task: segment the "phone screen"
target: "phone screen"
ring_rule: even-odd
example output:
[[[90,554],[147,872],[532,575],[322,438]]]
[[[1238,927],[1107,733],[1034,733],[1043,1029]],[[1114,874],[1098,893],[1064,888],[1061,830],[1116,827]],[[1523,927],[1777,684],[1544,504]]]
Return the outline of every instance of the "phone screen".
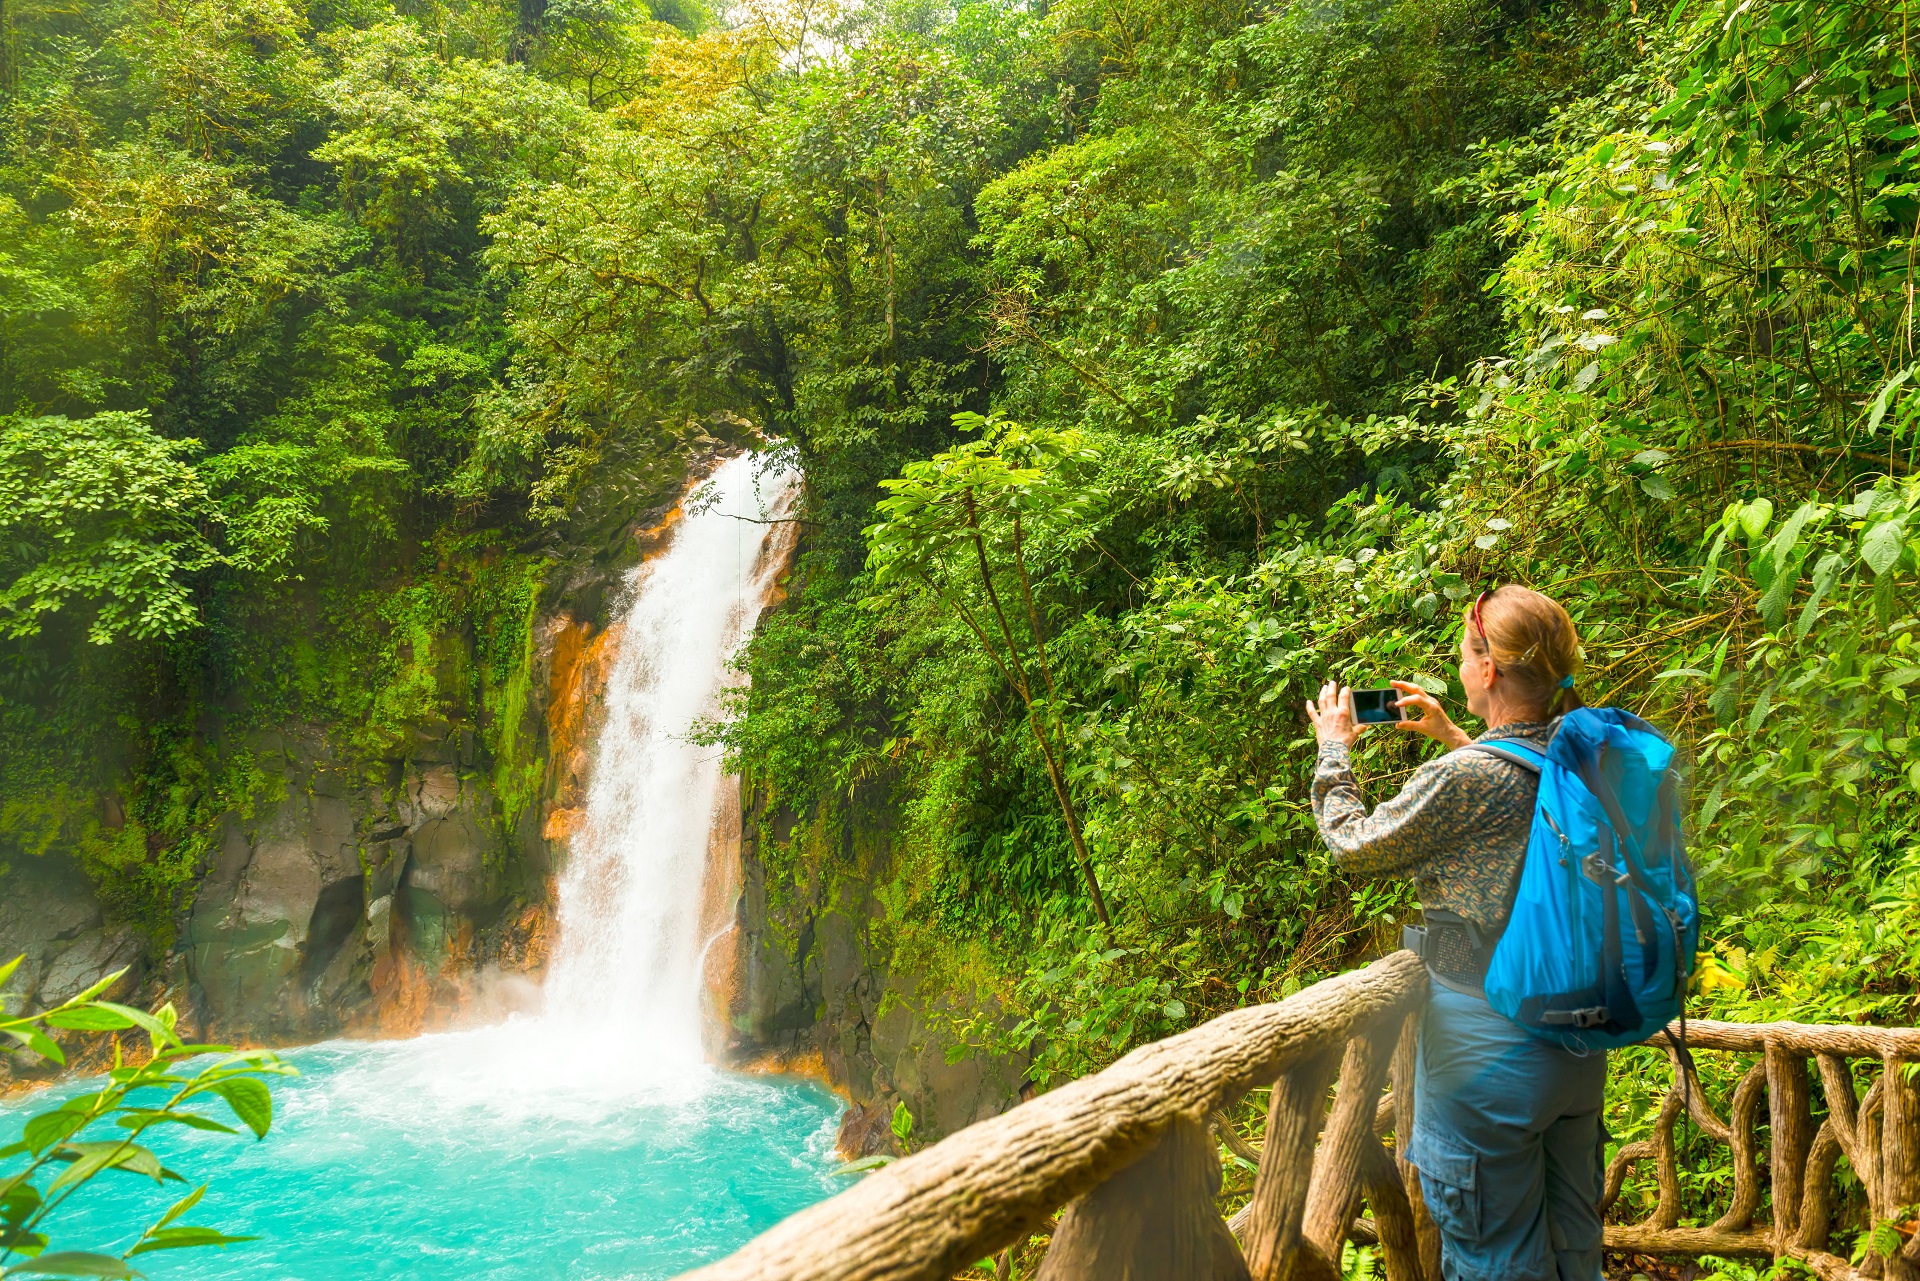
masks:
[[[1398,704],[1398,691],[1391,688],[1378,689],[1356,689],[1352,691],[1355,719],[1360,723],[1386,723],[1398,721],[1404,718]]]

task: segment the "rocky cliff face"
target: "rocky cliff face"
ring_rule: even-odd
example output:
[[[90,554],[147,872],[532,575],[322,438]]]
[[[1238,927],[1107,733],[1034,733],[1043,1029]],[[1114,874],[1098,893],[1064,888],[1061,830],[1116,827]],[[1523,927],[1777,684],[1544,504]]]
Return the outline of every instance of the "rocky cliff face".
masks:
[[[24,958],[8,987],[41,1007],[59,1004],[89,987],[102,976],[127,967],[142,968],[145,946],[131,929],[108,921],[93,888],[72,859],[45,858],[20,862],[0,886],[0,959]]]
[[[504,799],[477,712],[452,699],[442,715],[413,724],[407,742],[381,759],[354,756],[322,725],[292,724],[248,734],[241,743],[263,780],[242,810],[223,816],[169,947],[160,949],[106,912],[73,851],[57,845],[38,856],[14,859],[0,880],[0,960],[26,956],[9,988],[36,1008],[55,1004],[120,968],[129,972],[115,995],[148,1004],[171,998],[195,1037],[283,1045],[340,1034],[402,1035],[521,1005],[546,958],[552,936],[552,881],[582,795],[594,719],[612,636],[607,621],[626,571],[659,545],[674,510],[668,501],[556,552],[529,660],[516,755],[540,779],[530,802]],[[0,1058],[0,1084],[11,1070],[38,1073],[46,1065]],[[468,643],[450,635],[435,639],[435,653]]]
[[[349,1031],[409,1032],[494,994],[478,979],[490,968],[512,970],[538,965],[544,955],[546,881],[554,854],[529,820],[509,827],[467,736],[456,732],[422,744],[398,766],[393,782],[368,780],[335,756],[325,738],[312,730],[265,735],[252,746],[276,786],[251,815],[230,815],[179,945],[196,1012],[207,1036],[285,1041]]]
[[[845,803],[822,803],[804,824],[789,813],[768,814],[750,783],[745,797],[734,970],[726,993],[730,1055],[737,1063],[820,1074],[852,1104],[841,1129],[840,1148],[851,1157],[896,1150],[889,1122],[897,1102],[913,1114],[915,1142],[936,1139],[1011,1108],[1027,1091],[1028,1055],[949,1054],[959,1043],[955,1023],[974,1017],[983,999],[976,992],[930,991],[924,977],[897,963],[878,890],[889,881],[896,826],[884,786],[862,784]]]

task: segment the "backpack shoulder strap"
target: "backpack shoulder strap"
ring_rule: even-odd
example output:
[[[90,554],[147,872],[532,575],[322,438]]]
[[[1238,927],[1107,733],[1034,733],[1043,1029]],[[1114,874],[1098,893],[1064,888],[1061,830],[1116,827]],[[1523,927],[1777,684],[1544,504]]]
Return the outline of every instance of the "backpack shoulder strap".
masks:
[[[1546,757],[1532,748],[1511,740],[1471,742],[1456,750],[1476,751],[1505,760],[1536,776],[1541,774]]]

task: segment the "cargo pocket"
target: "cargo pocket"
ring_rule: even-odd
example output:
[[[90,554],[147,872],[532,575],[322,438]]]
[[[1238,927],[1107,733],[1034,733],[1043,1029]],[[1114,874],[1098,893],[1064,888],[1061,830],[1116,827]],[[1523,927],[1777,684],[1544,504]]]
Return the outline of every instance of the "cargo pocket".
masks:
[[[1478,1187],[1478,1155],[1450,1136],[1416,1125],[1406,1158],[1420,1171],[1422,1189],[1430,1216],[1443,1235],[1462,1241],[1475,1241],[1480,1234],[1481,1218],[1480,1191]]]

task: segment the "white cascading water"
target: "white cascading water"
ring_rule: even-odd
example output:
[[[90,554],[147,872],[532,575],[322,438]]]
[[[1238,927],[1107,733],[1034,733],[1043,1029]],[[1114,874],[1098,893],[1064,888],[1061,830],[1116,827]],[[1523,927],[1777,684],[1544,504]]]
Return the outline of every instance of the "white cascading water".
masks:
[[[724,462],[709,479],[711,495],[672,529],[667,547],[632,572],[619,611],[622,616],[591,767],[585,816],[558,888],[560,937],[537,1015],[521,1013],[491,1025],[368,1046],[330,1084],[328,1105],[382,1115],[401,1097],[417,1120],[459,1128],[476,1109],[527,1124],[601,1125],[612,1111],[674,1099],[689,1107],[714,1087],[703,1053],[701,906],[723,779],[719,749],[693,744],[689,731],[714,711],[730,677],[729,660],[754,626],[779,567],[779,523],[798,489],[795,473],[758,471],[763,460],[747,454]]]
[[[588,784],[584,818],[559,884],[559,944],[547,978],[545,1022],[563,1039],[610,1037],[643,1056],[655,1070],[702,1060],[701,960],[703,892],[723,775],[719,748],[695,745],[689,738],[699,721],[713,715],[729,677],[728,662],[755,624],[779,565],[770,545],[796,485],[791,472],[757,474],[759,459],[745,454],[723,463],[710,477],[711,497],[679,522],[666,549],[636,569],[631,576]]]

